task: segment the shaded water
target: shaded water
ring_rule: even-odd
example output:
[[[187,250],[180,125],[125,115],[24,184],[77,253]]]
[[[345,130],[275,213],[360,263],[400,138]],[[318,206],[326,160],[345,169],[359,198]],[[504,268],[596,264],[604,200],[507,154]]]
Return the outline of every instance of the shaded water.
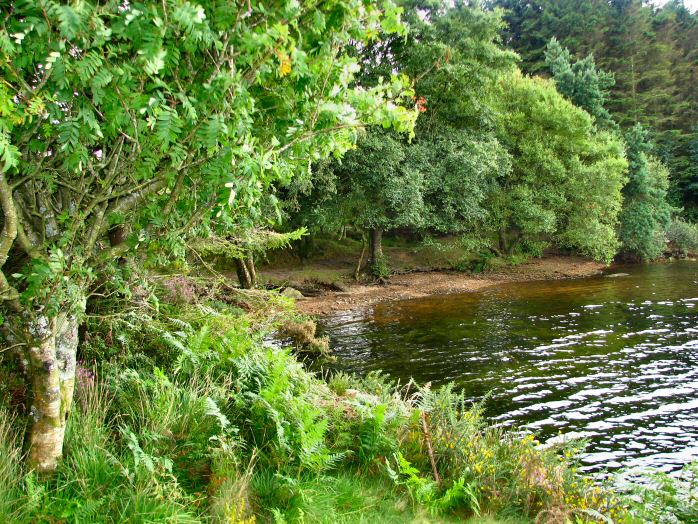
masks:
[[[434,297],[381,304],[367,312],[340,315],[327,319],[325,326],[338,360],[337,367],[360,373],[379,369],[404,382],[411,377],[421,383],[429,381],[436,385],[452,380],[475,401],[491,391],[486,411],[494,421],[531,430],[543,439],[565,434],[585,436],[591,441],[583,460],[586,470],[652,466],[671,471],[698,457],[698,264],[690,262],[615,268],[630,275],[612,278],[608,276],[574,280],[504,284],[484,292]]]

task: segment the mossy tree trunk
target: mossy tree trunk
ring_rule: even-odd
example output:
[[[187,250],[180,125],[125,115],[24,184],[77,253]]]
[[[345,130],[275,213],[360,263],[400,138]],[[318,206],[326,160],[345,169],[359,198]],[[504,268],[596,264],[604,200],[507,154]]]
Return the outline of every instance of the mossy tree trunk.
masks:
[[[257,276],[254,261],[254,257],[251,253],[247,258],[246,263],[247,269],[250,276],[251,288],[254,288],[256,285],[256,280]]]
[[[54,472],[62,455],[64,438],[67,421],[72,405],[74,391],[79,322],[77,314],[60,314],[55,317],[40,315],[27,324],[25,353],[27,358],[31,398],[29,414],[29,429],[27,437],[27,454],[29,466],[41,474]]]
[[[500,229],[498,233],[498,237],[499,251],[503,254],[508,254],[509,252],[508,250],[509,246],[505,230],[504,229]]]

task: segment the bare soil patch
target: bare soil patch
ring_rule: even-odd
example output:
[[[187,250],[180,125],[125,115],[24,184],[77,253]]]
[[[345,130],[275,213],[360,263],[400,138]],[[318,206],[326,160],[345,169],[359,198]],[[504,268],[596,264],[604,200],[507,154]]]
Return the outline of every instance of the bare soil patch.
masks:
[[[474,292],[505,282],[520,281],[549,280],[586,277],[600,274],[605,265],[584,258],[568,256],[550,256],[539,259],[534,259],[521,265],[505,267],[496,271],[478,275],[449,271],[416,271],[395,275],[385,284],[365,284],[351,283],[346,280],[327,282],[322,279],[313,279],[313,267],[304,267],[302,274],[304,279],[298,279],[301,275],[290,272],[286,274],[277,270],[274,276],[313,294],[297,301],[298,311],[314,315],[325,315],[337,312],[363,308],[384,301],[408,299],[434,295]]]

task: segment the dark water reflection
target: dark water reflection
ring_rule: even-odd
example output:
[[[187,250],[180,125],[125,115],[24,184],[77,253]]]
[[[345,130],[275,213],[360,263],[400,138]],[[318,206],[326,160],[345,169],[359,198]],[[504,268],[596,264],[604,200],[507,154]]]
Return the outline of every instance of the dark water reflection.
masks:
[[[584,460],[586,469],[650,466],[671,470],[698,458],[698,265],[692,261],[614,269],[630,275],[550,282],[511,283],[480,293],[434,297],[378,305],[370,312],[332,317],[324,324],[338,358],[338,367],[360,373],[381,369],[395,378],[440,384],[452,380],[475,400],[492,391],[487,413],[498,423],[528,428],[545,439],[561,434],[587,436],[591,442]]]

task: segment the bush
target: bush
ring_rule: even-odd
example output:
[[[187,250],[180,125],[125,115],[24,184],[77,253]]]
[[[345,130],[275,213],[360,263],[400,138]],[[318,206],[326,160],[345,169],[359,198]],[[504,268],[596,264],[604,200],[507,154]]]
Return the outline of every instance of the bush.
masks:
[[[392,272],[387,257],[381,256],[374,261],[370,266],[369,269],[371,276],[378,280],[387,280],[391,276]]]
[[[310,319],[296,319],[294,318],[280,325],[279,330],[280,335],[290,338],[293,342],[297,350],[311,353],[330,358],[329,337],[320,337],[316,336],[317,326],[316,322]]]
[[[679,252],[685,255],[691,253],[698,253],[698,224],[689,223],[676,217],[667,228],[666,235],[674,250]]]

